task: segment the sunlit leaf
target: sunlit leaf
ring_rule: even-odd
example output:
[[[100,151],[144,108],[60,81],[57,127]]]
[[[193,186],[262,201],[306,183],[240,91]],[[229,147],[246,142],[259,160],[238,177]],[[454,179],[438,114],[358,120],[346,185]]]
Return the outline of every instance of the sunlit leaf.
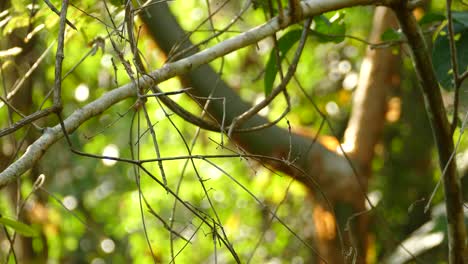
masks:
[[[24,236],[29,237],[37,236],[38,235],[37,231],[30,226],[18,221],[8,218],[4,217],[0,217],[0,224],[9,227],[13,229]]]
[[[319,42],[331,42],[338,43],[344,41],[346,31],[346,27],[344,21],[344,12],[337,12],[330,20],[326,16],[322,15],[314,17],[314,23],[313,34],[317,37]]]
[[[284,35],[278,40],[279,57],[280,61],[277,63],[276,56],[276,49],[272,49],[265,70],[264,87],[265,97],[271,93],[278,69],[278,65],[280,65],[285,56],[294,44],[298,42],[302,34],[302,30],[293,30],[288,32]]]
[[[387,29],[381,36],[381,40],[384,41],[396,41],[402,39],[402,33],[397,31],[398,30],[392,29]]]

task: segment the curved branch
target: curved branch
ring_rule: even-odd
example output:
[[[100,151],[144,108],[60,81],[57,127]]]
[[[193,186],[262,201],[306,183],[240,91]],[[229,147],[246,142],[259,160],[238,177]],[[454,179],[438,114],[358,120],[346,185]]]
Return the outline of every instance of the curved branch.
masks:
[[[248,152],[261,155],[279,157],[285,159],[289,156],[294,160],[295,164],[316,177],[320,185],[329,197],[340,196],[348,193],[350,198],[357,193],[349,190],[358,190],[348,162],[341,156],[329,150],[311,138],[296,134],[291,134],[288,130],[273,126],[266,129],[249,133],[234,134],[233,139]],[[211,97],[225,98],[225,105],[219,102],[211,102],[208,110],[219,122],[225,117],[225,122],[229,124],[234,119],[250,109],[251,105],[242,100],[225,82],[221,81],[219,76],[209,65],[203,65],[183,75],[184,86],[191,87],[190,93],[195,99],[199,97],[206,98],[212,93]],[[171,13],[167,4],[152,5],[141,13],[143,20],[161,49],[167,54],[181,41],[185,39],[185,33]],[[341,8],[346,1],[303,1],[302,5],[304,18],[310,17],[316,10],[325,11],[329,8],[336,7],[339,2]],[[253,116],[238,128],[255,127],[269,122],[268,120],[258,115]],[[277,30],[281,27],[275,18],[266,24],[257,28],[260,34],[264,31]],[[294,172],[282,164],[272,164],[278,169],[295,177]],[[316,189],[299,176],[298,180],[302,182],[312,190]],[[186,42],[178,48],[189,49],[191,44]],[[254,37],[248,34],[247,38]]]
[[[324,189],[334,190],[338,193],[342,192],[349,193],[350,197],[354,194],[347,190],[355,184],[350,172],[349,164],[341,157],[318,144],[313,144],[311,139],[295,135],[291,135],[292,146],[299,146],[289,151],[289,133],[277,127],[272,127],[264,131],[251,133],[248,137],[239,136],[239,140],[250,152],[260,145],[264,152],[270,154],[274,153],[281,157],[287,157],[286,153],[290,152],[298,165],[310,172],[315,172],[318,179]],[[258,26],[207,49],[175,62],[167,64],[136,81],[141,88],[145,89],[152,85],[162,82],[178,75],[187,73],[201,66],[209,68],[206,64],[231,52],[255,43],[277,32],[291,23],[291,18],[287,15],[280,24],[277,18],[272,19],[268,23]],[[45,129],[43,135],[30,145],[23,155],[6,169],[0,173],[0,187],[4,186],[26,172],[42,157],[49,147],[63,137],[60,125]],[[102,113],[113,105],[127,98],[136,96],[137,87],[133,84],[129,83],[106,93],[101,97],[77,110],[64,120],[64,127],[67,132],[71,133],[87,120]],[[374,4],[373,0],[346,1],[330,0],[313,0],[301,2],[304,18],[334,10],[357,5]],[[202,83],[196,87],[204,87],[209,90],[203,83],[214,83],[213,75],[193,81]],[[241,103],[243,108],[227,115],[228,121],[248,108],[247,103]],[[231,91],[224,95],[228,102],[240,100],[232,90],[227,90]],[[250,119],[245,125],[265,124],[265,120],[259,117]],[[155,22],[161,21],[163,25],[159,25],[160,32],[167,31],[168,25],[164,25],[165,19],[158,17]],[[278,143],[263,137],[267,130],[272,139],[282,139]],[[146,10],[152,10],[158,5],[154,5]],[[277,165],[283,171],[290,170]],[[302,182],[309,182],[303,178]]]

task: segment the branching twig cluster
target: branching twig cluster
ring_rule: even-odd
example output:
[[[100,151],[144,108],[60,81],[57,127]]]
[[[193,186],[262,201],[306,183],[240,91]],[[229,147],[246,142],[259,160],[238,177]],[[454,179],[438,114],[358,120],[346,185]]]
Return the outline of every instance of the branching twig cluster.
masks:
[[[218,37],[227,32],[242,16],[250,6],[251,0],[247,2],[227,26],[219,30],[215,29],[212,17],[230,1],[225,1],[215,10],[210,12],[204,23],[209,21],[213,35],[198,44],[185,48],[184,43],[189,41],[190,34],[170,53],[167,63],[159,69],[148,71],[147,64],[138,49],[139,29],[135,29],[134,16],[139,12],[145,12],[146,5],[136,9],[129,0],[125,5],[125,20],[120,26],[111,19],[111,25],[102,22],[107,28],[109,41],[128,77],[130,82],[112,90],[77,110],[67,117],[62,118],[62,81],[70,72],[62,77],[62,63],[64,58],[65,26],[76,27],[66,18],[68,1],[62,0],[57,46],[52,106],[26,116],[8,102],[22,86],[21,80],[15,87],[12,92],[1,99],[8,109],[20,115],[21,120],[0,131],[0,137],[13,133],[23,127],[32,124],[42,131],[42,135],[16,160],[0,173],[0,187],[4,187],[21,176],[38,162],[52,145],[64,137],[73,153],[92,158],[113,160],[133,165],[135,180],[139,193],[140,211],[147,242],[154,258],[154,253],[146,233],[145,208],[171,233],[171,258],[175,259],[179,253],[174,252],[172,241],[175,237],[183,238],[187,244],[192,240],[175,231],[173,218],[168,222],[156,213],[141,187],[141,174],[148,176],[174,198],[173,216],[179,203],[202,222],[198,229],[205,224],[212,233],[215,252],[219,241],[227,248],[236,262],[242,262],[222,225],[221,220],[209,194],[209,190],[194,161],[201,160],[214,167],[251,195],[258,204],[266,209],[270,217],[269,224],[274,220],[278,221],[294,236],[326,262],[317,250],[298,235],[277,215],[277,209],[271,210],[233,176],[214,163],[211,159],[238,158],[262,162],[266,160],[289,168],[293,173],[293,179],[301,178],[317,188],[325,200],[330,203],[317,182],[310,174],[296,164],[290,147],[286,158],[249,154],[240,149],[233,154],[215,155],[197,155],[192,153],[197,136],[190,144],[174,122],[165,107],[184,119],[202,129],[226,133],[229,139],[237,133],[253,132],[274,126],[287,115],[291,107],[287,87],[294,75],[307,39],[307,35],[313,16],[326,12],[353,6],[383,4],[392,7],[397,15],[406,39],[397,43],[406,42],[412,50],[415,67],[421,81],[423,93],[429,103],[429,111],[438,149],[443,175],[447,206],[448,227],[451,263],[461,263],[466,247],[466,235],[460,185],[453,158],[455,151],[452,136],[457,124],[456,116],[449,124],[446,116],[434,72],[422,34],[410,12],[410,8],[420,3],[416,0],[409,4],[405,1],[389,0],[376,1],[370,0],[327,0],[289,1],[289,10],[283,9],[281,1],[277,1],[279,15],[271,18],[268,22],[223,41]],[[175,92],[163,92],[158,85],[166,80],[185,74],[239,49],[252,45],[306,18],[300,43],[287,71],[283,75],[278,51],[276,60],[281,82],[265,99],[235,117],[226,126],[224,115],[220,122],[207,113],[208,119],[196,116],[169,98],[173,94],[188,92],[192,88],[185,88]],[[135,99],[133,120],[130,135],[131,158],[118,158],[86,153],[73,146],[69,135],[75,131],[86,121],[101,114],[117,103],[129,98]],[[149,98],[156,102],[184,145],[187,156],[164,157],[161,153],[154,120],[150,116],[147,104]],[[192,166],[211,212],[207,213],[184,201],[178,192],[187,164]],[[457,54],[451,11],[451,0],[447,0],[447,18],[455,92],[455,114],[459,103],[459,91],[462,83],[468,76],[468,71],[462,72],[458,69]],[[282,92],[287,103],[287,108],[276,120],[252,127],[242,126],[262,109],[270,104]],[[186,160],[176,191],[168,187],[164,162],[173,160]],[[156,158],[140,160],[139,138],[149,131]],[[40,128],[33,122],[55,113],[60,121],[52,128]],[[130,48],[133,62],[126,60],[124,51],[120,50],[114,38],[125,41]],[[160,178],[148,169],[147,163],[157,163]],[[210,103],[215,99],[210,94],[203,109],[204,116]],[[358,174],[353,166],[347,166],[344,174]],[[215,39],[219,42],[203,50],[196,50]],[[339,227],[338,233],[341,250],[346,250]],[[52,44],[35,63],[40,63],[51,48]],[[37,66],[33,66],[22,80],[27,79]],[[144,119],[147,129],[143,133],[140,118]],[[46,1],[51,10],[58,14],[57,10]],[[392,45],[396,43],[385,43],[375,46]],[[326,119],[319,109],[314,105],[318,113]],[[134,129],[138,132],[136,141],[133,133]],[[272,2],[268,1],[272,16]],[[94,52],[100,44],[95,42]],[[346,156],[346,162],[351,163],[350,159]],[[225,147],[221,139],[220,147]],[[292,135],[288,140],[291,146]],[[367,197],[361,185],[363,195]],[[110,12],[104,1],[109,16]],[[286,198],[289,187],[285,192]]]

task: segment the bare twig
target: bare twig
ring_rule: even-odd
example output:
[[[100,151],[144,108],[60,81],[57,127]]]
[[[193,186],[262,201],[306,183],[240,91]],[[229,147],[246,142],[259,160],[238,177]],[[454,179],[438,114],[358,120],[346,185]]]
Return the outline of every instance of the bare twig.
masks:
[[[36,70],[39,65],[50,51],[56,42],[54,40],[47,48],[34,63],[22,77],[22,78],[17,81],[14,86],[8,94],[7,93],[6,99],[9,100],[17,93],[23,84],[25,80],[29,78],[34,71]]]
[[[257,113],[271,102],[277,95],[285,90],[287,85],[294,75],[301,55],[307,38],[308,32],[312,20],[310,17],[304,24],[304,28],[302,34],[299,44],[292,62],[285,76],[280,85],[279,85],[263,100],[259,103],[254,106],[247,111],[235,118],[233,120],[229,128],[228,136],[230,137],[234,129],[241,124],[246,121]],[[279,59],[276,63],[280,64]]]
[[[450,59],[452,68],[453,76],[454,96],[454,102],[453,106],[454,108],[454,112],[452,121],[451,125],[451,129],[452,135],[457,127],[458,119],[458,115],[459,97],[460,89],[459,72],[458,65],[457,52],[455,40],[455,36],[451,10],[452,0],[446,0],[447,24],[449,45],[450,51]]]
[[[149,76],[143,76],[139,78],[138,82],[140,86],[147,87],[185,73],[195,68],[214,60],[240,48],[254,44],[282,28],[275,17],[267,23],[256,27],[205,50],[188,57],[175,62],[166,64],[161,68],[150,73]],[[113,105],[125,99],[136,95],[135,84],[131,82],[106,93],[99,98],[77,110],[64,120],[66,131],[69,133],[77,129],[82,123],[91,118],[100,114]],[[30,168],[35,162],[41,158],[46,150],[63,136],[60,126],[56,127],[45,129],[44,134],[31,145],[28,150],[14,163],[0,173],[0,186],[4,186],[17,177],[21,175]],[[304,1],[300,3],[303,10],[304,17],[308,17],[330,11],[360,4],[373,4],[373,0],[361,0],[357,2],[353,0],[341,1],[339,3],[331,1],[321,1],[319,5],[314,1]]]
[[[60,16],[61,16],[61,12],[59,12],[57,8],[48,0],[44,0],[44,1],[49,8],[56,14]],[[66,22],[69,26],[75,30],[77,30],[77,28],[67,19],[65,19]],[[63,10],[63,5],[62,8]]]

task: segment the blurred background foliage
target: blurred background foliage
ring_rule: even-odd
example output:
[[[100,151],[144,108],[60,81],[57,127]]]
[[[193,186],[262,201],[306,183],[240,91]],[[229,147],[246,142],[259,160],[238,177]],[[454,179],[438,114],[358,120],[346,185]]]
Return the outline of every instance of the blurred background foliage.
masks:
[[[142,174],[140,187],[147,204],[142,200],[133,167],[129,164],[80,156],[71,153],[63,139],[51,148],[37,166],[20,180],[15,187],[0,193],[0,213],[16,219],[18,208],[23,205],[19,218],[41,232],[39,236],[24,238],[31,247],[23,247],[32,263],[152,263],[152,252],[157,262],[167,263],[171,261],[171,243],[177,263],[214,263],[215,255],[220,263],[231,263],[232,259],[225,247],[213,239],[211,230],[166,192],[164,187]],[[238,158],[233,159],[219,158],[210,161],[193,160],[228,237],[243,260],[251,258],[252,263],[311,263],[314,254],[288,230],[285,225],[301,237],[311,241],[313,230],[311,205],[304,187],[283,175],[279,175],[256,163]],[[410,62],[402,63],[401,88],[392,92],[398,114],[388,121],[373,164],[374,171],[370,191],[381,209],[374,216],[372,249],[376,259],[389,255],[397,249],[397,242],[407,239],[411,233],[433,218],[423,212],[425,202],[438,180],[439,174],[430,129]],[[121,25],[124,18],[124,6],[118,1],[101,1],[81,0],[72,2],[67,17],[79,30],[68,29],[65,44],[64,73],[72,70],[63,82],[64,117],[110,90],[128,82],[129,78],[110,42],[105,24]],[[338,43],[324,41],[313,35],[308,41],[296,74],[303,87],[292,81],[289,89],[293,110],[286,116],[295,130],[318,131],[322,120],[301,89],[312,97],[318,108],[326,114],[340,141],[349,118],[353,91],[357,85],[359,68],[366,48],[365,43],[349,37]],[[0,17],[0,51],[20,47],[19,55],[1,56],[3,95],[52,44],[24,89],[29,91],[30,102],[20,103],[22,111],[29,113],[51,105],[51,98],[45,99],[54,82],[55,50],[59,18],[43,1],[3,1]],[[71,137],[74,147],[87,153],[131,158],[131,146],[139,149],[139,159],[154,158],[154,149],[143,114],[134,114],[132,100],[126,100],[82,125]],[[174,115],[169,116],[181,133],[177,132],[156,100],[146,105],[153,121],[162,157],[188,156],[184,141],[189,145],[196,141],[192,153],[201,155],[232,154],[229,150],[219,148],[220,134],[200,130]],[[253,102],[264,97],[264,70],[273,46],[271,39],[227,55],[211,64],[244,99]],[[179,192],[181,199],[197,210],[213,215],[207,198],[191,163],[185,159],[164,162],[168,187]],[[207,3],[212,11],[219,7],[222,1],[172,1],[169,6],[185,29],[193,32],[190,39],[197,44],[211,35]],[[357,7],[340,11],[347,35],[366,40],[371,26],[373,7]],[[166,60],[137,18],[138,47],[150,71],[161,67]],[[229,32],[204,44],[200,48],[210,46],[264,22],[268,17],[262,8],[250,8]],[[40,135],[33,127],[0,139],[2,159],[12,158],[21,141],[31,142]],[[245,1],[231,1],[211,19],[216,28],[223,28],[236,14]],[[171,98],[195,113],[201,113],[200,107],[185,95],[176,95]],[[2,262],[14,263],[6,236],[2,233],[0,247]],[[285,106],[285,101],[277,100],[263,114],[273,118],[281,114]],[[20,117],[7,111],[4,105],[0,110],[0,125],[7,128],[9,120],[18,121]],[[113,35],[112,39],[128,61],[134,60],[126,42]],[[445,259],[445,245],[427,252],[422,260]],[[164,91],[174,91],[184,88],[176,78],[160,84]],[[45,175],[44,188],[32,192],[35,179],[40,173]],[[278,214],[285,224],[272,220],[268,213],[256,199]],[[54,116],[36,122],[42,127],[55,125],[57,121]],[[443,6],[434,2],[426,11],[443,14]],[[160,178],[157,162],[145,167]],[[165,225],[172,225],[174,230],[190,242],[170,234]],[[463,156],[468,144],[464,136],[458,152]],[[440,191],[432,203],[439,204],[443,198]],[[330,128],[324,127],[320,133],[331,135]],[[105,48],[96,48],[100,40],[105,40]],[[19,189],[22,197],[18,201],[14,188]],[[390,226],[382,226],[381,218],[386,218]],[[59,7],[61,1],[53,0],[52,5]],[[444,230],[443,224],[431,230]],[[286,122],[279,122],[280,126],[288,127]],[[331,19],[336,13],[325,15]],[[391,232],[395,240],[388,239]]]

